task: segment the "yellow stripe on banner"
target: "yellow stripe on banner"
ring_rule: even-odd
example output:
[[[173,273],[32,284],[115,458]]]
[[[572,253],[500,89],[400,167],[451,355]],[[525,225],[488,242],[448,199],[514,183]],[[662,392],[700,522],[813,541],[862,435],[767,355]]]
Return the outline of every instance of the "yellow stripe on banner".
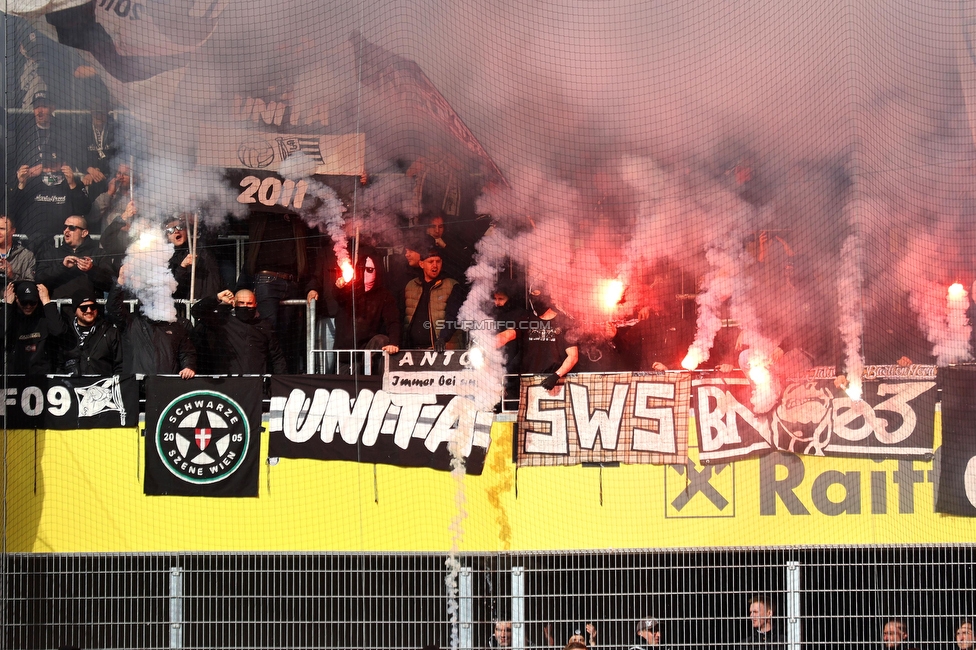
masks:
[[[717,466],[624,466],[603,468],[603,502],[600,506],[600,467],[525,467],[516,472],[512,462],[511,423],[495,423],[484,475],[463,477],[461,494],[449,472],[376,466],[366,464],[282,459],[275,465],[266,465],[267,435],[263,435],[260,497],[245,499],[147,497],[142,493],[144,439],[133,430],[9,431],[7,441],[7,552],[281,551],[448,551],[459,525],[461,551],[483,551],[836,544],[971,543],[975,521],[933,514],[933,462],[774,456]],[[942,428],[936,415],[936,440]],[[690,445],[697,445],[691,425]]]

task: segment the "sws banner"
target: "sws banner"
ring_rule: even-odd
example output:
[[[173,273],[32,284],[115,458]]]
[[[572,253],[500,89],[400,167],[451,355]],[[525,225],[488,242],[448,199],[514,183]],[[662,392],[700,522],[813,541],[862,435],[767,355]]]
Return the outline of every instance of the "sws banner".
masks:
[[[452,454],[465,458],[465,469],[468,474],[478,475],[482,473],[489,444],[493,414],[475,411],[474,401],[462,396],[425,394],[394,394],[382,390],[382,379],[362,376],[273,376],[271,380],[272,397],[269,424],[269,457],[300,458],[378,463],[406,467],[425,467],[446,471],[451,471]]]
[[[260,377],[198,378],[188,380],[171,377],[146,377],[146,467],[144,491],[147,495],[234,497],[258,496],[258,489],[261,421],[262,417],[262,381]]]
[[[750,406],[751,383],[743,377],[704,377],[693,381],[693,404],[702,463],[709,463],[740,459],[776,450],[822,456],[857,456],[877,458],[893,457],[919,459],[931,458],[933,454],[936,390],[936,367],[915,365],[910,367],[888,366],[867,366],[862,376],[863,395],[858,401],[834,385],[834,369],[813,369],[808,377],[789,380],[779,402],[769,413],[756,414]]]
[[[551,392],[540,386],[544,376],[522,376],[518,423],[517,462],[518,466],[546,466],[617,462],[628,464],[683,464],[687,455],[688,408],[691,382],[689,373],[650,373],[570,374]]]
[[[138,385],[133,375],[106,377],[8,376],[6,391],[0,409],[5,426],[10,429],[28,429],[32,428],[62,430],[131,427],[137,426],[139,421],[139,398]]]

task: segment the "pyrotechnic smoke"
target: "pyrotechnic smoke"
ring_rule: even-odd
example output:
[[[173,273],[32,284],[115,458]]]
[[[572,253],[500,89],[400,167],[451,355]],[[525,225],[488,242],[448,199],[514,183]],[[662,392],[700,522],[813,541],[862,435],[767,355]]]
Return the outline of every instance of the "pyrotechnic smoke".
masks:
[[[912,294],[912,307],[921,316],[920,322],[927,338],[934,343],[933,353],[936,358],[937,365],[945,365],[972,360],[972,353],[970,345],[971,328],[966,313],[969,304],[968,295],[964,288],[955,295],[947,287],[930,283]]]
[[[399,245],[399,227],[401,217],[409,222],[415,221],[419,214],[419,207],[414,198],[415,180],[404,174],[381,174],[359,194],[355,208],[346,219],[348,228],[376,236],[381,241]]]
[[[774,407],[780,393],[780,382],[772,367],[781,351],[777,351],[777,343],[762,334],[762,326],[751,305],[739,303],[736,289],[734,287],[730,307],[730,316],[739,322],[741,330],[741,340],[743,349],[739,357],[739,366],[748,376],[752,385],[750,400],[755,413],[765,413]]]
[[[168,266],[168,262],[174,251],[174,246],[164,238],[158,224],[148,219],[136,218],[131,228],[132,242],[127,250],[124,265],[124,284],[140,302],[145,316],[152,320],[170,322],[176,321],[176,310],[172,295],[178,285]]]
[[[347,236],[343,214],[346,208],[333,189],[312,176],[317,163],[304,153],[291,154],[282,164],[281,172],[285,177],[304,180],[308,185],[308,195],[318,201],[307,199],[299,211],[300,215],[311,228],[329,235],[333,243],[333,249],[339,264],[345,274],[352,267],[347,245]],[[351,277],[345,279],[350,282]]]
[[[860,221],[865,319],[890,312],[909,293],[940,360],[965,358],[962,327],[949,327],[945,289],[953,281],[971,281],[976,238],[970,164],[976,155],[967,121],[968,58],[957,59],[959,14],[934,0],[877,2],[820,0],[802,6],[759,0],[637,4],[621,0],[561,4],[531,0],[500,12],[495,4],[366,0],[309,13],[304,2],[236,3],[222,15],[210,40],[185,58],[186,67],[139,83],[109,83],[142,132],[125,137],[138,154],[149,150],[191,162],[201,131],[214,124],[260,129],[261,115],[238,120],[241,97],[288,102],[284,132],[303,134],[365,134],[368,173],[402,171],[426,152],[449,142],[454,153],[467,151],[453,135],[388,97],[377,78],[388,79],[362,62],[349,37],[354,33],[420,66],[506,175],[509,187],[481,196],[476,206],[495,217],[502,241],[478,261],[496,269],[503,254],[548,282],[551,293],[587,332],[600,333],[609,314],[597,304],[599,283],[620,277],[628,286],[617,315],[637,310],[652,291],[632,284],[663,259],[696,278],[707,274],[695,351],[704,361],[716,331],[718,311],[738,273],[755,281],[741,296],[759,321],[757,332],[777,340],[811,326],[824,342],[836,333],[841,246],[851,233],[845,206],[852,183],[874,207]],[[368,188],[350,218],[362,232],[390,234],[390,214],[411,215],[415,188],[404,178]],[[755,261],[725,277],[703,256],[719,242]],[[169,185],[183,212],[197,203],[199,187],[180,192],[189,164],[147,181]],[[323,195],[323,213],[313,217],[339,242],[346,238],[334,197]],[[471,301],[483,300],[491,281],[487,272],[474,279]],[[901,354],[890,348],[873,360],[865,340],[865,361],[891,362]],[[834,363],[833,354],[821,351],[816,363]],[[219,211],[241,209],[221,199]]]
[[[839,327],[845,355],[845,371],[849,384],[848,393],[856,399],[861,393],[863,362],[861,351],[861,342],[863,331],[863,317],[861,287],[862,278],[859,257],[861,253],[861,243],[858,237],[852,235],[844,245],[841,257],[841,266],[838,276],[838,303]]]
[[[722,249],[713,248],[708,251],[707,257],[712,269],[706,276],[702,290],[697,296],[698,312],[698,319],[696,335],[683,364],[686,369],[693,370],[709,359],[712,346],[716,335],[722,326],[721,311],[722,305],[731,297],[733,288],[731,279],[737,266],[737,255]]]
[[[470,330],[471,346],[481,350],[481,367],[477,369],[478,389],[473,396],[478,409],[482,411],[491,411],[501,398],[504,385],[504,364],[501,350],[496,348],[495,337],[499,331],[487,325],[493,321],[493,316],[484,310],[490,304],[499,268],[494,265],[504,259],[506,240],[496,229],[492,229],[480,240],[475,264],[468,270],[467,276],[472,285],[468,296],[459,312],[458,319],[463,322],[476,323],[480,325]]]

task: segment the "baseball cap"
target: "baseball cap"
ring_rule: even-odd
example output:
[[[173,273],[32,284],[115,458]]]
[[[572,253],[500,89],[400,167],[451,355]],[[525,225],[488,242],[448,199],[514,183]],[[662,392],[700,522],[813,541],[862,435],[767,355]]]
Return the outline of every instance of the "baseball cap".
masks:
[[[435,257],[441,258],[442,256],[440,249],[435,248],[431,248],[425,252],[421,258],[422,260],[426,260],[430,258]]]
[[[658,619],[651,617],[647,617],[638,622],[636,629],[637,634],[643,631],[657,631],[660,627],[660,623]]]
[[[32,281],[20,281],[15,286],[15,297],[22,302],[38,302],[39,298],[36,283]]]
[[[53,106],[54,104],[48,96],[46,92],[42,91],[35,93],[32,98],[32,107],[42,106]]]

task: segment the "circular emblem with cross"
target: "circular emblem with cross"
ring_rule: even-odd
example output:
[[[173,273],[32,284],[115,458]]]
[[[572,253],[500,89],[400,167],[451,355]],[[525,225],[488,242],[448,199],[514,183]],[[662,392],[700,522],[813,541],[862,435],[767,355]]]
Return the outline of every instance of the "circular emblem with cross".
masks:
[[[173,400],[163,409],[156,426],[155,443],[160,458],[170,472],[187,483],[208,484],[222,481],[239,469],[247,454],[250,441],[249,423],[240,406],[227,395],[211,391],[194,391]]]

